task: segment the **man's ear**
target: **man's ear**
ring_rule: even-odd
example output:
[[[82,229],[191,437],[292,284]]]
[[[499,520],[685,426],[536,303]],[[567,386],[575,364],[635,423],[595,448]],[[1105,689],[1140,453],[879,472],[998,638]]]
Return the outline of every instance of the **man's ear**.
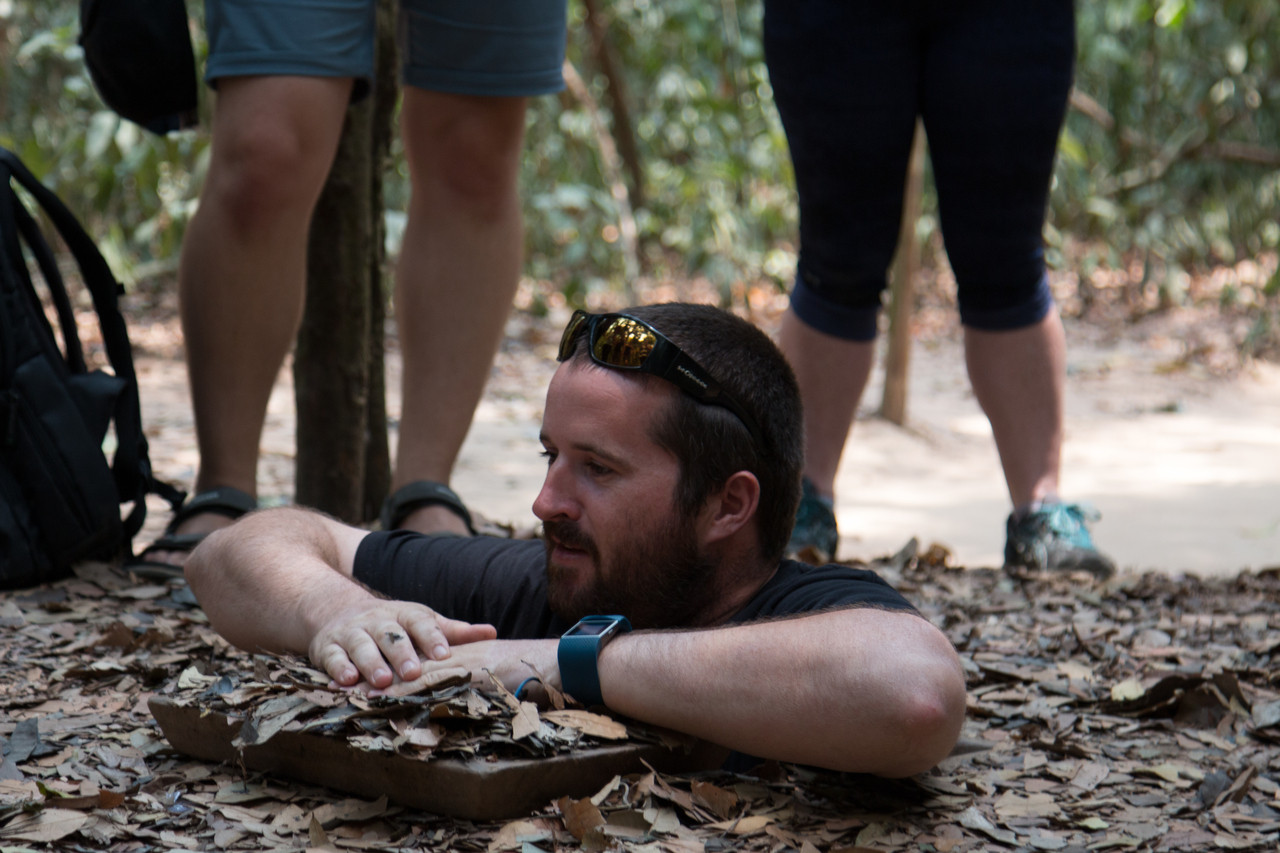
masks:
[[[760,495],[760,485],[755,475],[748,471],[742,470],[732,475],[720,490],[710,497],[708,503],[708,527],[706,533],[708,541],[720,541],[730,537],[751,523],[757,512]]]

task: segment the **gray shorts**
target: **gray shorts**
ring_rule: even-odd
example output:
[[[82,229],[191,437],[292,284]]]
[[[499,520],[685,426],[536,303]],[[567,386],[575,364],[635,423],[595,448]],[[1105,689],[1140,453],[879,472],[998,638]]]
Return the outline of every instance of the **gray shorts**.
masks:
[[[561,90],[566,33],[566,0],[399,0],[398,42],[404,84],[424,89],[465,95],[534,96]],[[205,80],[214,85],[221,76],[280,75],[351,77],[357,80],[357,96],[366,91],[374,72],[375,10],[374,0],[209,0],[205,3],[209,51]]]

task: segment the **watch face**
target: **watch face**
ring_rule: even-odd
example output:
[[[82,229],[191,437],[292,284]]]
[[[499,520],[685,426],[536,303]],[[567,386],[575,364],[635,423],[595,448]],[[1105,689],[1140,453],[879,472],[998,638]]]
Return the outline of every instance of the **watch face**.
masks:
[[[578,622],[569,633],[573,635],[589,636],[603,634],[616,623],[610,622]]]
[[[603,636],[613,633],[618,630],[630,631],[630,624],[623,616],[586,616],[570,628],[563,636],[568,637],[584,637]]]

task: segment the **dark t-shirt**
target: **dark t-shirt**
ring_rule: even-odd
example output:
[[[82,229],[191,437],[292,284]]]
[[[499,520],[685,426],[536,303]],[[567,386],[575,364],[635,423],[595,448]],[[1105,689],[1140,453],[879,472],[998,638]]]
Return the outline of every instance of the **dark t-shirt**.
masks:
[[[538,540],[516,540],[492,537],[425,536],[407,531],[374,532],[363,539],[355,556],[354,575],[357,580],[392,598],[423,603],[445,616],[470,622],[494,624],[500,639],[540,639],[557,637],[572,626],[551,612],[547,604],[544,544]],[[913,611],[913,607],[874,572],[837,565],[815,566],[787,560],[749,602],[728,621],[735,623],[851,606]]]

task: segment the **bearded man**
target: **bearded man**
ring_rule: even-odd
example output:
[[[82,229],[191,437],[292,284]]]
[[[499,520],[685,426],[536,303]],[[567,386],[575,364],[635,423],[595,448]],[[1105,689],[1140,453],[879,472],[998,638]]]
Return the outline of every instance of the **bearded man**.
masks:
[[[482,685],[490,671],[512,690],[538,676],[582,702],[700,737],[745,755],[897,777],[924,771],[948,755],[959,735],[965,708],[964,676],[951,643],[873,572],[837,565],[814,566],[782,558],[800,494],[802,416],[796,380],[778,348],[755,326],[715,307],[674,303],[598,315],[576,312],[564,332],[540,430],[548,474],[532,508],[544,526],[543,541],[365,531],[298,508],[260,511],[209,537],[187,563],[186,576],[213,624],[230,642],[254,652],[305,653],[338,684],[386,691],[446,667],[465,666]]]

